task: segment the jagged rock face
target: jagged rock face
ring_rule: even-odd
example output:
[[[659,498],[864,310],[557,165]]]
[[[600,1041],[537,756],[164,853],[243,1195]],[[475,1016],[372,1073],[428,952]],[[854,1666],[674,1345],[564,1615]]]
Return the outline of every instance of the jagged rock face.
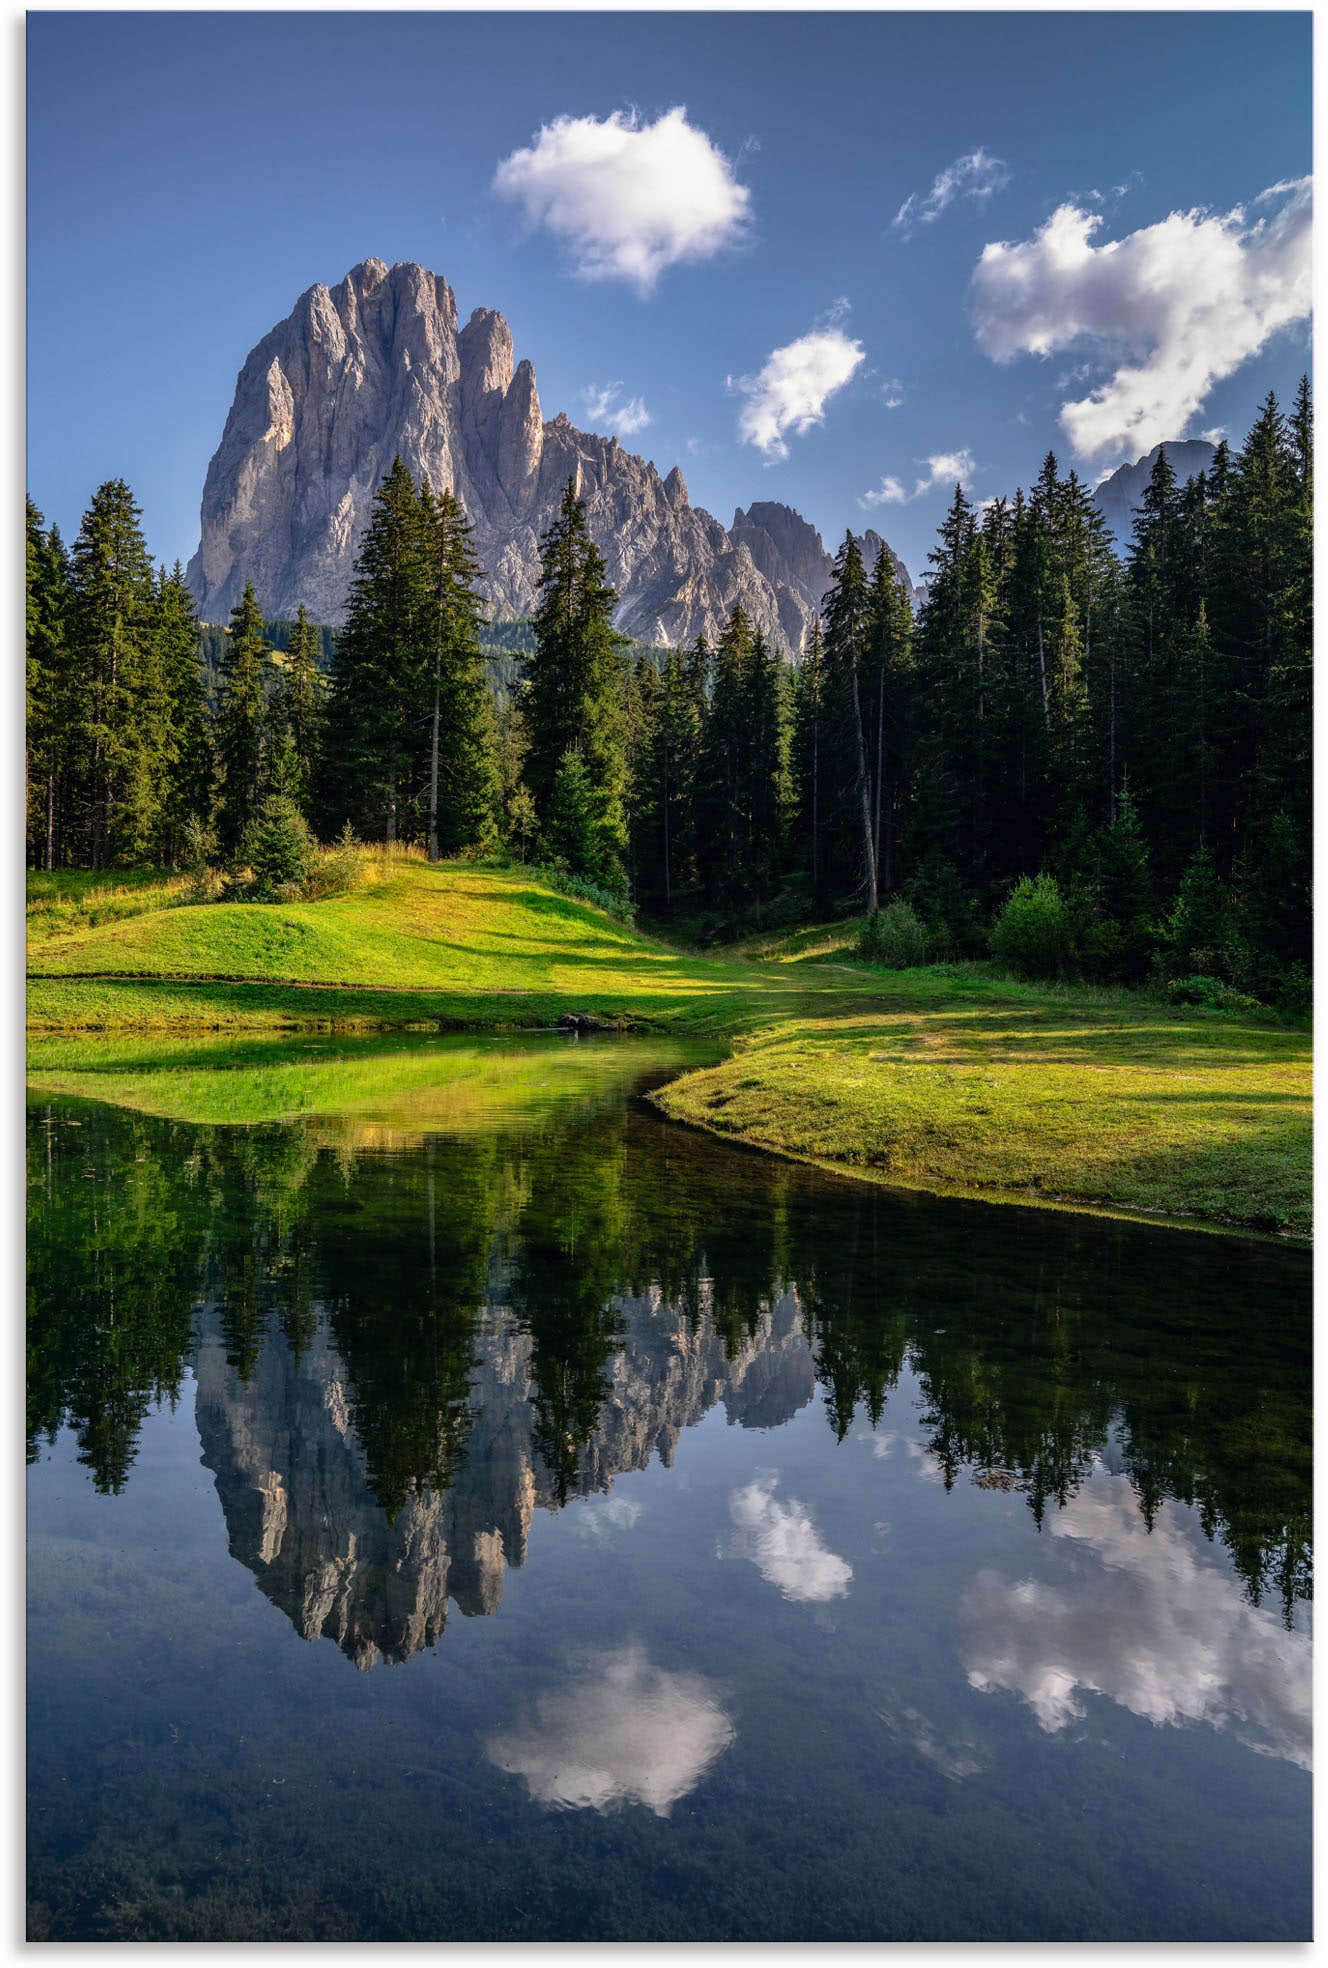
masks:
[[[511,334],[501,314],[478,308],[461,330],[448,282],[415,264],[370,260],[353,269],[335,289],[314,285],[251,353],[241,372],[221,443],[209,466],[202,505],[200,546],[188,575],[203,619],[223,622],[250,580],[267,617],[293,616],[302,603],[318,623],[343,622],[354,557],[378,486],[398,453],[416,478],[456,491],[473,522],[490,604],[499,615],[528,615],[534,608],[539,576],[539,543],[569,479],[575,482],[620,600],[618,625],[643,641],[674,645],[717,634],[739,600],[758,625],[800,653],[828,581],[829,558],[815,531],[787,507],[756,504],[727,532],[708,512],[692,506],[679,469],[666,475],[610,438],[578,431],[563,414],[544,422],[533,367],[515,362]]]
[[[232,1552],[306,1639],[331,1638],[361,1670],[403,1661],[439,1639],[452,1603],[465,1615],[491,1615],[501,1601],[506,1566],[523,1564],[535,1508],[556,1508],[555,1492],[536,1448],[530,1337],[507,1311],[496,1307],[484,1314],[470,1385],[471,1428],[446,1490],[413,1492],[391,1520],[373,1494],[352,1412],[347,1373],[323,1315],[297,1355],[278,1332],[266,1333],[247,1379],[229,1362],[219,1312],[205,1308],[199,1315],[196,1351],[196,1417],[204,1464],[214,1473]],[[778,1426],[814,1396],[815,1376],[797,1297],[789,1293],[762,1314],[751,1337],[732,1355],[706,1313],[693,1325],[656,1292],[614,1300],[623,1335],[621,1349],[609,1363],[598,1429],[580,1453],[575,1491],[581,1497],[609,1491],[616,1475],[645,1468],[655,1453],[670,1466],[681,1435],[720,1401],[739,1426]]]
[[[822,601],[832,582],[833,562],[819,534],[796,510],[776,502],[756,502],[746,510],[736,509],[730,537],[746,546],[758,571],[786,596],[781,619],[790,648],[802,647],[793,632],[794,621],[810,621],[820,610]],[[870,529],[857,537],[866,568],[870,574],[882,549],[886,551],[897,578],[902,582],[911,606],[916,606],[917,597],[905,565],[879,535]]]
[[[1164,448],[1180,485],[1208,469],[1215,455],[1215,446],[1205,439],[1192,439],[1156,446],[1144,457],[1132,464],[1120,467],[1095,489],[1094,500],[1114,534],[1118,553],[1126,553],[1133,534],[1134,512],[1141,502],[1159,452]]]

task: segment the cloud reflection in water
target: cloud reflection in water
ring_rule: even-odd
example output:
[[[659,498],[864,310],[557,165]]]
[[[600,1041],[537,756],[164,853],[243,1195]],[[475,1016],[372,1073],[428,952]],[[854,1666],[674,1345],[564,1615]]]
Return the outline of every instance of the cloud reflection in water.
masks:
[[[1311,1676],[1309,1634],[1287,1631],[1271,1611],[1250,1605],[1174,1506],[1164,1505],[1149,1532],[1128,1479],[1102,1474],[1049,1521],[1051,1536],[1071,1540],[1099,1563],[1069,1590],[1033,1578],[1012,1582],[989,1570],[980,1574],[962,1601],[965,1665],[971,1686],[982,1691],[1006,1690],[1022,1697],[1046,1732],[1056,1733],[1087,1713],[1080,1692],[1099,1693],[1160,1727],[1200,1722],[1231,1730],[1249,1747],[1309,1769]]]
[[[538,1697],[527,1720],[487,1739],[485,1753],[498,1768],[523,1778],[533,1801],[557,1808],[593,1808],[602,1812],[627,1803],[642,1803],[659,1817],[667,1817],[675,1803],[694,1789],[711,1764],[734,1740],[734,1730],[712,1683],[699,1673],[666,1671],[651,1664],[643,1647],[634,1645],[594,1657],[569,1684]]]

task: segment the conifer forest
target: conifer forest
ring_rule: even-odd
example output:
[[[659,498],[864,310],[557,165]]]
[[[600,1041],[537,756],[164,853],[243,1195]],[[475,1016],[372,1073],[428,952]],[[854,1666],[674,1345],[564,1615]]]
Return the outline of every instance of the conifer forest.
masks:
[[[200,626],[180,568],[155,568],[127,483],[99,487],[70,547],[29,502],[27,518],[28,862],[35,868],[212,867],[215,893],[262,895],[299,876],[309,843],[340,838],[418,846],[432,858],[497,854],[538,865],[594,900],[713,934],[858,913],[869,953],[942,960],[998,953],[1023,973],[1122,983],[1200,978],[1296,1011],[1307,1003],[1311,962],[1312,411],[1307,381],[1287,415],[1270,395],[1242,446],[1219,445],[1211,469],[1181,486],[1161,451],[1121,557],[1086,486],[1049,454],[1033,486],[975,506],[959,486],[940,528],[916,617],[884,551],[870,567],[848,533],[808,646],[795,661],[736,606],[714,647],[647,649],[614,631],[615,596],[572,484],[542,544],[542,583],[527,654],[512,657],[487,639],[485,585],[463,508],[449,490],[416,483],[399,459],[379,489],[340,631],[268,620],[251,585],[221,635]]]

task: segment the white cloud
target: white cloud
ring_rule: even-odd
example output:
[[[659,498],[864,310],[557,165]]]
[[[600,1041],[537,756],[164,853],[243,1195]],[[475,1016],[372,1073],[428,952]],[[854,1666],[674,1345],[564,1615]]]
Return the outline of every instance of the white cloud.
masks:
[[[576,273],[591,280],[621,279],[648,295],[663,271],[675,263],[707,259],[740,239],[750,212],[750,192],[736,180],[732,164],[706,134],[688,123],[685,107],[675,107],[651,123],[642,123],[636,112],[616,112],[603,119],[563,116],[542,127],[529,147],[515,151],[497,166],[493,191],[520,204],[531,224],[542,224],[570,246]]]
[[[904,400],[904,384],[899,378],[892,378],[882,383],[881,388],[882,401],[887,409],[900,408]]]
[[[799,435],[823,421],[826,402],[851,379],[866,358],[861,343],[848,337],[837,323],[847,304],[838,301],[828,322],[780,349],[774,350],[757,376],[727,379],[729,385],[749,398],[738,419],[739,437],[761,450],[768,465],[788,458],[787,433]]]
[[[1221,215],[1200,211],[1176,212],[1119,240],[1093,244],[1103,219],[1070,203],[1060,206],[1030,240],[988,244],[973,274],[971,296],[977,340],[984,352],[1001,363],[1023,354],[1047,355],[1081,343],[1097,344],[1100,359],[1114,372],[1087,396],[1063,404],[1059,418],[1076,456],[1141,455],[1158,443],[1181,438],[1215,385],[1261,349],[1273,334],[1310,315],[1311,180],[1275,185],[1254,201],[1257,217],[1240,207]]]
[[[934,454],[920,462],[927,466],[926,474],[917,478],[910,492],[897,477],[885,475],[877,488],[862,495],[858,502],[861,507],[869,508],[886,504],[902,504],[918,498],[939,487],[952,488],[957,482],[967,489],[977,468],[969,450],[965,448],[952,453]]]
[[[560,1808],[593,1808],[602,1812],[637,1801],[661,1817],[696,1786],[712,1762],[733,1742],[735,1732],[712,1683],[697,1673],[668,1671],[653,1666],[641,1646],[630,1646],[592,1660],[575,1680],[539,1698],[526,1722],[487,1738],[484,1752],[498,1768],[523,1778],[533,1801]]]
[[[892,229],[902,231],[907,238],[917,223],[932,223],[960,196],[982,203],[1011,182],[1011,174],[1004,161],[980,149],[957,158],[936,177],[928,193],[911,195],[901,206],[892,223]]]
[[[726,1548],[727,1554],[748,1560],[756,1566],[763,1577],[791,1601],[820,1603],[846,1595],[853,1573],[851,1565],[825,1547],[805,1505],[794,1498],[784,1503],[773,1497],[778,1478],[768,1474],[731,1493],[730,1515],[738,1531]]]
[[[1149,1530],[1128,1479],[1101,1475],[1050,1520],[1052,1538],[1068,1539],[1097,1565],[1077,1568],[1072,1592],[1031,1578],[1011,1583],[990,1572],[980,1574],[963,1601],[964,1657],[969,1683],[979,1691],[1008,1690],[1024,1699],[1045,1731],[1055,1734],[1086,1714],[1082,1693],[1098,1693],[1160,1727],[1200,1722],[1231,1731],[1249,1747],[1309,1768],[1311,1687],[1309,1635],[1287,1631],[1271,1611],[1247,1604],[1237,1583],[1218,1563],[1192,1523],[1175,1506],[1164,1506]]]
[[[591,385],[579,392],[592,425],[607,425],[619,436],[633,435],[649,426],[653,419],[640,395],[619,401],[623,385],[620,380],[603,386]]]

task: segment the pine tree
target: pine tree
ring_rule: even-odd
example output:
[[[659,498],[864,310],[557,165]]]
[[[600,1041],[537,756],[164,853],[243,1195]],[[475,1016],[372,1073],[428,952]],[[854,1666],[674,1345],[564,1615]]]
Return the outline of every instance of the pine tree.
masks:
[[[379,488],[357,556],[344,626],[337,638],[327,717],[323,808],[326,826],[333,831],[348,818],[363,836],[385,838],[389,845],[415,829],[414,801],[423,797],[424,737],[429,727],[433,651],[438,608],[434,533],[409,472],[398,455]]]
[[[868,915],[876,913],[878,890],[868,759],[862,700],[862,680],[870,643],[871,611],[867,582],[857,541],[849,532],[834,561],[832,585],[823,604],[825,676],[832,758],[830,783],[841,789],[832,843],[838,848],[839,873],[864,894]]]
[[[28,830],[29,859],[49,871],[57,865],[59,831],[63,817],[63,793],[75,709],[70,688],[70,654],[67,638],[69,603],[69,567],[57,527],[44,532],[42,516],[29,498],[26,511],[26,667]]]
[[[143,835],[151,830],[154,789],[160,786],[161,719],[165,712],[152,636],[155,595],[154,573],[139,523],[140,513],[124,480],[110,480],[98,489],[82,521],[70,560],[69,681],[73,698],[72,763],[73,824],[82,858],[94,869],[105,867],[139,846]]]
[[[162,568],[158,576],[154,628],[169,725],[169,765],[163,791],[160,819],[160,851],[164,859],[177,868],[184,852],[185,834],[191,821],[205,823],[211,810],[215,767],[198,646],[198,625],[194,600],[178,560],[169,574]]]
[[[460,501],[447,489],[434,500],[426,488],[421,502],[424,520],[431,533],[434,592],[431,631],[427,832],[430,861],[489,840],[494,828],[497,796],[495,719],[484,676],[481,630],[484,615],[477,587],[483,577],[472,547],[473,531]]]
[[[306,607],[300,603],[295,627],[279,662],[279,681],[274,692],[274,725],[289,748],[291,763],[286,775],[290,782],[282,789],[294,800],[307,822],[312,816],[322,754],[327,694],[320,662],[320,638],[308,619]]]
[[[555,784],[568,751],[582,759],[597,800],[600,845],[595,858],[603,869],[622,879],[622,857],[627,839],[625,804],[627,765],[624,702],[626,666],[611,617],[618,598],[607,582],[603,558],[590,539],[584,506],[569,480],[556,518],[541,542],[542,568],[539,600],[534,622],[536,648],[527,662],[523,710],[528,746],[523,768],[541,832],[550,824]]]
[[[238,853],[248,825],[257,815],[271,780],[272,740],[268,695],[273,652],[265,636],[263,619],[252,582],[246,583],[242,597],[232,610],[220,674],[217,728],[217,754],[221,777],[219,808],[219,834],[224,851]]]

